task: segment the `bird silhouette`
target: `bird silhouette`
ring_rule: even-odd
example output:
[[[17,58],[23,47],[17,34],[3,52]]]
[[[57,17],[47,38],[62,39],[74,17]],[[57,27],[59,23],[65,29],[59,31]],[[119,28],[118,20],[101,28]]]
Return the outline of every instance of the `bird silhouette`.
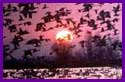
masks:
[[[104,13],[104,17],[111,18],[110,12],[109,11],[105,11]]]
[[[97,15],[97,20],[103,20],[101,21],[105,22],[105,18],[111,18],[110,13],[111,12],[102,10],[101,12],[100,10],[98,17]]]
[[[82,40],[79,42],[82,48],[86,47],[85,46],[85,42],[86,41]]]
[[[23,59],[23,61],[28,61],[29,60],[29,56],[33,56],[33,54],[31,50],[29,48],[28,50],[24,50]]]
[[[112,24],[110,20],[107,20],[101,23],[102,24],[106,24],[107,26],[107,30],[110,30],[115,29],[114,24]]]
[[[47,42],[51,40],[47,38],[43,38],[43,36],[41,35],[39,36],[40,40],[40,41],[44,41]]]
[[[106,37],[106,36],[107,35],[103,36],[102,40],[101,38],[102,37],[97,35],[93,37],[93,42],[96,42],[96,46],[100,47],[105,46],[106,46],[106,39],[105,41]]]
[[[28,26],[33,24],[30,22],[32,21],[26,21],[28,22],[24,22],[24,26],[28,25]]]
[[[82,9],[78,9],[79,14],[81,11],[82,13]]]
[[[20,14],[19,16],[19,21],[23,21],[24,20],[22,16]]]
[[[44,23],[52,22],[50,21],[53,19],[53,15],[52,17],[51,12],[49,12],[49,11],[44,14],[47,15],[41,18],[42,19],[44,20]]]
[[[44,40],[42,35],[39,36],[40,41],[43,41]]]
[[[11,23],[12,25],[13,20],[9,18],[5,18],[4,20],[4,24],[3,24],[5,27],[10,25]]]
[[[46,31],[45,26],[46,26],[45,23],[38,23],[36,26],[35,32],[36,31],[42,31],[40,30],[45,31]]]
[[[90,18],[90,14],[89,13],[86,15],[84,16],[87,17],[89,19]]]
[[[65,19],[67,23],[68,24],[73,23],[73,18],[67,18]]]
[[[30,4],[30,9],[33,10],[39,7],[35,7],[34,4],[35,3],[30,3],[29,6]]]
[[[53,17],[56,21],[57,23],[60,22],[61,18],[60,20],[60,15],[59,11],[56,11],[56,13]]]
[[[120,11],[120,4],[119,4],[115,7],[113,7],[114,16],[119,16],[118,12]]]
[[[47,31],[55,29],[53,28],[55,27],[51,27],[47,29]]]
[[[11,4],[8,4],[7,7],[3,7],[3,12],[5,17],[10,15],[12,10],[12,8]]]
[[[20,11],[16,8],[18,7],[13,7],[12,10],[14,12]]]
[[[123,42],[119,42],[118,47],[120,47],[122,52],[122,43]]]
[[[62,8],[61,8],[55,12],[60,16],[69,16],[67,15],[71,14],[71,10],[69,10],[64,7]]]
[[[31,39],[26,42],[27,45],[34,45],[36,47],[40,47],[41,45],[41,41],[38,39],[34,39],[36,38],[32,39]]]
[[[81,36],[78,32],[74,32],[74,33],[77,37],[77,38],[81,37]]]
[[[99,40],[100,40],[101,37],[97,35],[95,35],[95,37],[94,35],[92,39],[94,39],[91,41],[95,42]]]
[[[43,38],[42,34],[41,36],[40,34],[39,39],[33,38],[35,39],[31,39],[26,42],[26,44],[30,45],[34,45],[36,47],[40,47],[42,43],[42,41],[43,41],[47,42],[51,40],[49,39]]]
[[[112,43],[113,50],[117,50],[116,49],[119,43],[118,41],[114,41],[116,42]]]
[[[97,25],[95,24],[95,20],[94,19],[90,19],[88,22],[88,26],[93,27],[94,31],[95,30],[97,29]]]
[[[87,12],[93,8],[92,4],[88,3],[84,3],[83,5],[84,9],[84,12]]]
[[[22,30],[22,28],[19,28],[19,32],[17,32],[17,34],[22,35],[28,34],[30,33],[26,30]]]
[[[30,17],[28,18],[32,18],[32,14],[37,12],[35,10],[34,12],[35,8],[33,4],[25,4],[20,6],[23,6],[23,8],[20,12],[25,18]]]
[[[64,11],[65,10],[64,6],[63,8],[60,8],[59,11]]]
[[[20,46],[20,44],[18,44],[24,40],[20,35],[15,35],[12,41],[12,43],[14,46],[14,50],[18,49]]]
[[[97,15],[98,11],[98,10],[96,9],[94,10]]]
[[[8,29],[11,31],[9,32],[16,32],[17,30],[16,24],[15,26],[14,24],[9,26],[8,25]]]
[[[42,9],[44,9],[48,8],[46,4],[44,4]]]
[[[104,32],[105,31],[104,28],[101,28],[101,32]]]
[[[28,50],[24,50],[24,54],[25,56],[29,55],[32,56],[32,53],[30,49]]]
[[[120,20],[117,18],[115,18],[111,21],[113,21],[113,23],[118,22]]]
[[[114,29],[114,35],[120,34],[118,32],[119,30],[118,29]]]
[[[115,28],[113,24],[112,24],[110,20],[107,20],[106,22],[107,26],[107,30],[111,30]]]
[[[80,19],[80,24],[84,24],[84,23],[88,22],[85,18],[84,20],[82,16]]]

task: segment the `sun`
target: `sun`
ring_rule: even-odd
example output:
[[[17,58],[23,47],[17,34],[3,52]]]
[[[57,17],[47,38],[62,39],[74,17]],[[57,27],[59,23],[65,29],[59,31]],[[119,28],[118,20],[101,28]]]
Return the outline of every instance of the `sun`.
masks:
[[[73,40],[73,36],[71,32],[66,30],[61,30],[63,31],[59,31],[56,35],[56,40],[60,42],[63,41],[63,42],[66,41],[64,42],[71,41]]]

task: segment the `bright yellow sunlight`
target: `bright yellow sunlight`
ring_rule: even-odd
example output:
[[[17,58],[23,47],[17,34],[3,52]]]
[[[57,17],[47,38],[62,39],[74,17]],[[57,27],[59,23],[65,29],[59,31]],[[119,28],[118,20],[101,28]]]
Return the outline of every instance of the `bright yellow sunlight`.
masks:
[[[59,31],[56,35],[56,40],[60,42],[62,41],[64,42],[67,41],[65,42],[69,41],[72,41],[73,40],[73,36],[71,32],[70,31],[62,30],[63,31]]]

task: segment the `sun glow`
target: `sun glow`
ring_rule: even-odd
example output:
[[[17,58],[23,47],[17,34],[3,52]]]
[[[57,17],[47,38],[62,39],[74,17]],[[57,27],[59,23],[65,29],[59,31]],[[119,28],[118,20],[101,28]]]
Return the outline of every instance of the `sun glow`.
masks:
[[[73,36],[71,32],[64,30],[60,31],[56,34],[56,40],[60,42],[63,41],[63,42],[72,41],[73,40]]]

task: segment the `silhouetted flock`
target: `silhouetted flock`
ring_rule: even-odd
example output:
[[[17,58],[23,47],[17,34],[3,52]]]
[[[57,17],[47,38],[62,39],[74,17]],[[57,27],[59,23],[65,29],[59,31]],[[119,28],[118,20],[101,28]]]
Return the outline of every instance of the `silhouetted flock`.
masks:
[[[51,3],[25,3],[5,3],[3,7],[3,22],[3,32],[4,32],[3,36],[4,46],[3,44],[4,51],[3,49],[4,68],[10,69],[13,68],[42,68],[47,67],[45,68],[67,67],[73,67],[96,66],[94,67],[101,66],[122,66],[122,42],[119,37],[121,33],[120,33],[119,29],[123,27],[117,26],[115,25],[118,25],[120,20],[121,20],[121,4],[119,3],[68,3],[74,5],[74,8],[76,5],[77,11],[72,11],[75,9],[69,9],[64,5],[69,5],[67,4],[62,5],[65,7],[58,8],[59,5],[54,7],[56,7],[56,11],[54,11],[54,13],[49,10]],[[76,40],[80,38],[77,43],[69,45],[68,47],[66,52],[62,50],[62,55],[63,53],[64,57],[59,57],[60,54],[59,51],[58,45],[53,42],[51,38],[46,37],[46,34],[48,34],[55,29],[61,29],[63,28],[71,31],[75,37],[74,40]],[[73,12],[77,12],[82,15],[76,20],[70,16]],[[102,8],[107,4],[110,5],[114,5],[110,11],[108,11]],[[47,48],[47,46],[51,46],[51,50],[45,51],[40,51],[44,48]],[[89,26],[87,27],[91,29],[92,30],[88,30],[84,29],[83,25]],[[93,31],[97,31],[97,29],[99,34],[93,35]],[[84,34],[85,34],[88,35],[86,41],[83,37]],[[48,58],[48,56],[53,56],[54,54],[56,58],[53,61],[53,57]],[[48,26],[48,24],[54,22],[54,26]],[[95,14],[95,18],[92,17],[92,10]],[[45,55],[44,56],[44,52],[48,52],[50,54]],[[37,12],[41,12],[45,14],[44,15],[40,14]],[[77,18],[77,13],[73,16]],[[81,49],[77,50],[78,45]],[[39,18],[38,17],[34,18],[38,14]],[[45,47],[44,44],[49,44]],[[39,20],[39,22],[34,22],[37,20]],[[38,53],[37,56],[33,54]],[[49,43],[53,44],[52,47]],[[22,57],[18,58],[18,55]],[[83,34],[82,32],[85,31],[85,33]],[[32,35],[36,35],[35,37]],[[75,52],[72,50],[76,50]],[[57,4],[59,3],[54,3]],[[43,34],[46,33],[45,35]]]

